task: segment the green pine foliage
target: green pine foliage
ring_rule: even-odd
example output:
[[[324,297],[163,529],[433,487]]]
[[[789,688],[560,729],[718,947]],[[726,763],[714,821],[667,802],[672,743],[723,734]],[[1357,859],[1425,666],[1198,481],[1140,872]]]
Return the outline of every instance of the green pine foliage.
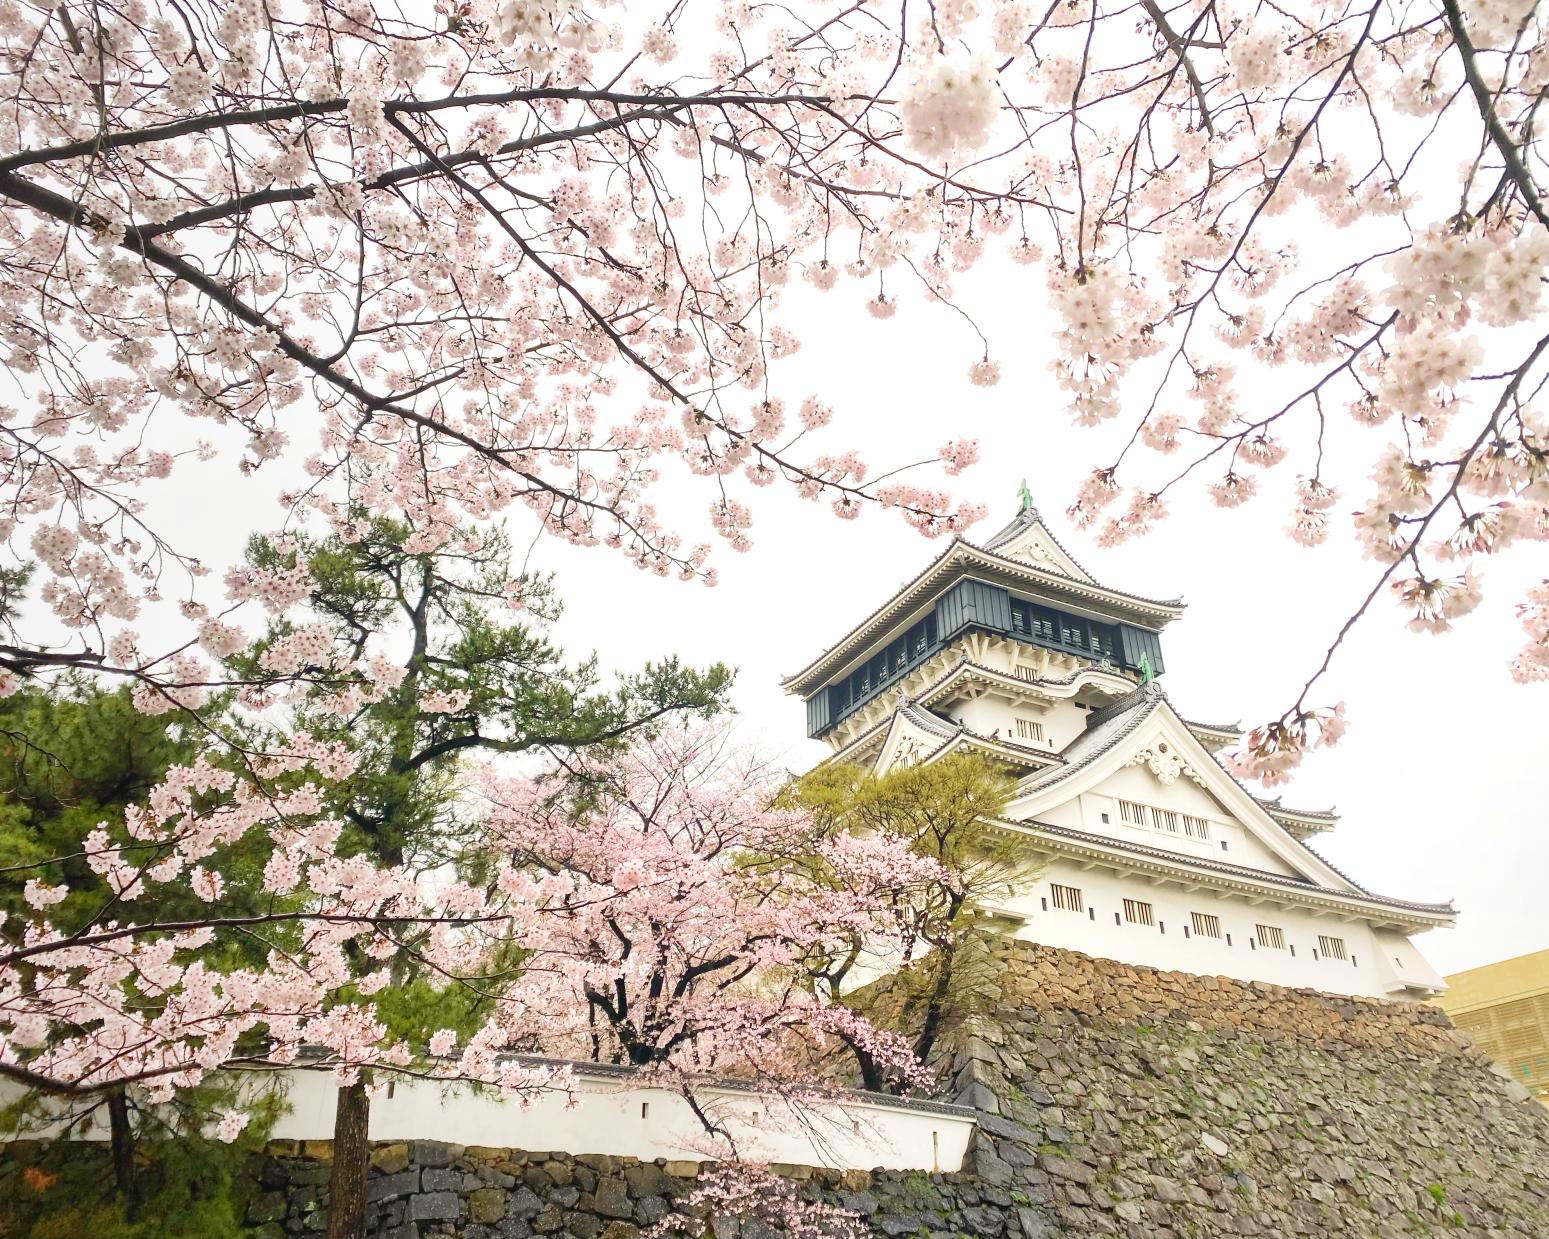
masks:
[[[618,743],[637,729],[683,713],[710,713],[722,708],[732,673],[720,663],[699,671],[669,657],[604,684],[595,656],[572,662],[549,636],[561,612],[550,577],[512,574],[512,549],[504,530],[459,529],[437,550],[411,551],[416,531],[405,522],[374,518],[364,523],[359,541],[295,539],[282,550],[258,537],[247,548],[251,564],[271,571],[305,563],[313,583],[305,622],[321,623],[358,658],[382,652],[404,671],[398,688],[345,718],[303,703],[297,721],[318,737],[347,739],[360,758],[358,772],[337,790],[333,809],[348,825],[343,850],[364,852],[384,863],[442,864],[458,855],[473,826],[457,791],[462,760],[474,756],[563,750]],[[266,649],[293,628],[278,625],[232,666],[239,673],[253,672]],[[460,705],[451,711],[426,710],[426,694],[454,693]],[[319,702],[333,690],[322,676],[312,701]]]
[[[934,762],[897,766],[881,775],[853,764],[827,763],[792,783],[781,793],[786,803],[805,809],[826,831],[890,832],[904,838],[918,854],[938,861],[952,876],[952,882],[920,893],[907,918],[915,949],[883,986],[852,988],[857,955],[841,951],[815,969],[814,980],[835,998],[855,1006],[875,1020],[911,1030],[916,1056],[928,1062],[944,1027],[979,1010],[989,998],[981,983],[986,950],[998,931],[990,910],[1028,880],[1034,868],[1015,835],[992,828],[1015,790],[1015,780],[1005,768],[981,754],[953,754]],[[855,1048],[863,1085],[876,1090],[885,1084],[864,1051]]]
[[[268,1088],[267,1081],[216,1076],[164,1105],[136,1104],[136,1195],[127,1202],[117,1190],[106,1142],[62,1141],[23,1143],[15,1154],[0,1161],[0,1235],[28,1236],[32,1239],[244,1239],[247,1211],[256,1189],[249,1173],[284,1102]],[[210,1138],[202,1130],[210,1114],[239,1103],[253,1115],[247,1129],[230,1145]],[[14,1107],[0,1115],[0,1133],[10,1133],[24,1116]],[[89,1118],[91,1106],[80,1107],[79,1118]]]
[[[114,1176],[107,1142],[78,1140],[90,1124],[105,1124],[106,1093],[63,1101],[31,1094],[0,1111],[0,1139],[25,1138],[63,1121],[65,1139],[41,1146],[41,1158],[26,1165],[9,1158],[1,1179],[0,1232],[72,1239],[148,1239],[152,1236],[236,1236],[242,1217],[241,1169],[281,1103],[261,1078],[217,1079],[178,1092],[170,1102],[151,1104],[135,1086],[121,1091],[136,1174],[129,1190]],[[82,854],[88,835],[100,825],[119,843],[140,848],[148,864],[158,858],[154,845],[133,843],[122,825],[126,807],[141,804],[171,766],[224,753],[210,747],[205,726],[221,718],[218,708],[200,724],[176,712],[152,717],[136,711],[126,688],[108,689],[81,675],[30,687],[0,702],[0,910],[10,914],[25,909],[25,885],[32,878],[69,888],[68,897],[50,910],[53,922],[68,933],[115,916],[116,899]],[[242,913],[275,906],[260,884],[269,841],[256,831],[253,837],[220,849],[207,861],[227,879],[222,907]],[[198,918],[209,909],[184,883],[155,884],[136,904],[135,915],[164,922]],[[206,964],[217,969],[261,963],[264,948],[256,938],[236,936],[211,947]],[[225,1145],[203,1134],[213,1115],[239,1101],[256,1117],[237,1145]]]

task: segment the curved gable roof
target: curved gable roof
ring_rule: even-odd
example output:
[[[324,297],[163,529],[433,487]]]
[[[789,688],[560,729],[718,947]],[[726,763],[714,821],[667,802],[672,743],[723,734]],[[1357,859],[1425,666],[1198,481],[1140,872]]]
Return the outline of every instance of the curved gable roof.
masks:
[[[1219,800],[1254,837],[1288,867],[1326,889],[1364,895],[1368,893],[1289,832],[1206,748],[1172,707],[1159,685],[1152,681],[1090,715],[1087,730],[1061,752],[1067,764],[1045,775],[1041,771],[1024,779],[1009,809],[1024,807],[1031,818],[1053,801],[1052,793],[1059,792],[1059,801],[1067,800],[1094,786],[1123,766],[1153,738],[1164,736],[1195,773],[1204,788]]]

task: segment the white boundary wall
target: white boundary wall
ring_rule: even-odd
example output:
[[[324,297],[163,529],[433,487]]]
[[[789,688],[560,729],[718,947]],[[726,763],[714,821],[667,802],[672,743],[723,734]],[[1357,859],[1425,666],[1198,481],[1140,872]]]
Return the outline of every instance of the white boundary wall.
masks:
[[[623,1074],[591,1071],[577,1063],[573,1095],[557,1090],[540,1093],[527,1104],[494,1090],[437,1081],[399,1080],[373,1097],[369,1134],[374,1141],[434,1140],[464,1145],[671,1160],[709,1160],[702,1126],[683,1098],[668,1089],[636,1086]],[[731,1132],[741,1157],[750,1160],[839,1169],[960,1170],[974,1125],[973,1111],[940,1103],[892,1101],[859,1094],[801,1104],[798,1113],[783,1100],[730,1086],[708,1085],[695,1088],[702,1108]],[[296,1068],[278,1073],[290,1108],[271,1133],[276,1139],[327,1140],[332,1136],[337,1085],[331,1071]],[[0,1085],[0,1105],[20,1094],[16,1086]],[[74,1138],[106,1139],[105,1123]]]

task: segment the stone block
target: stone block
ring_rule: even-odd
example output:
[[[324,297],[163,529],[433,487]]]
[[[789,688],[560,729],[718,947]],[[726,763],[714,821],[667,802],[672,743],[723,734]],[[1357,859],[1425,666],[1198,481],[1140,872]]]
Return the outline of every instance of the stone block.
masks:
[[[566,1233],[576,1239],[598,1239],[604,1228],[604,1223],[602,1219],[589,1214],[577,1214],[569,1218],[567,1225]]]
[[[599,1178],[595,1191],[579,1202],[583,1211],[596,1213],[609,1218],[622,1219],[630,1218],[633,1213],[633,1204],[630,1198],[626,1181],[622,1178],[609,1175]]]
[[[653,1163],[635,1163],[625,1167],[624,1178],[632,1196],[638,1198],[642,1196],[658,1195],[668,1190],[669,1184],[668,1176],[662,1168]]]
[[[450,1166],[455,1155],[453,1146],[447,1143],[438,1141],[418,1140],[412,1142],[410,1152],[411,1160],[423,1168],[442,1168]]]
[[[424,1193],[409,1198],[406,1214],[407,1220],[411,1222],[428,1221],[454,1221],[459,1217],[461,1210],[461,1200],[455,1192],[444,1191],[440,1192]]]
[[[247,1222],[251,1225],[256,1225],[284,1220],[287,1203],[285,1193],[281,1191],[272,1191],[263,1194],[252,1201],[247,1211]]]
[[[478,1182],[476,1177],[454,1168],[424,1169],[423,1176],[423,1190],[428,1192],[437,1191],[448,1191],[459,1192],[477,1186]]]
[[[372,1176],[367,1185],[367,1201],[371,1203],[412,1195],[420,1191],[420,1170],[414,1169],[391,1175]]]
[[[331,1177],[332,1168],[330,1162],[302,1161],[293,1165],[290,1175],[290,1184],[299,1185],[321,1186],[328,1183]]]
[[[407,1144],[401,1142],[380,1146],[374,1149],[371,1155],[371,1166],[384,1174],[395,1174],[407,1168],[409,1164],[409,1148]]]
[[[471,1220],[476,1223],[488,1224],[500,1221],[506,1216],[508,1200],[507,1192],[498,1187],[485,1187],[471,1192],[468,1198],[469,1215]]]
[[[544,1207],[544,1201],[526,1185],[516,1189],[508,1198],[508,1208],[511,1215],[523,1218],[535,1217]]]
[[[1092,1183],[1096,1177],[1094,1169],[1083,1162],[1070,1158],[1049,1154],[1045,1154],[1039,1157],[1039,1166],[1050,1175],[1063,1180],[1084,1185]]]
[[[669,1209],[667,1201],[661,1197],[644,1197],[636,1202],[634,1212],[634,1220],[641,1226],[652,1226],[659,1222],[667,1213]]]
[[[508,1189],[514,1187],[518,1181],[513,1175],[499,1169],[495,1165],[482,1163],[477,1166],[475,1173],[477,1180],[485,1185],[496,1186]]]

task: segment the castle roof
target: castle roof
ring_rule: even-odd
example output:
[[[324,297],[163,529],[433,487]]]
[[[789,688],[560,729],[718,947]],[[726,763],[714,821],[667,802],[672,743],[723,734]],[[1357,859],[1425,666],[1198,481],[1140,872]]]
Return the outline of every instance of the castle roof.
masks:
[[[901,622],[962,577],[972,576],[1055,600],[1156,631],[1183,613],[1182,600],[1158,600],[1116,590],[1098,583],[1065,550],[1031,506],[980,546],[958,536],[921,572],[807,666],[781,681],[786,691],[808,696],[876,643]]]
[[[1457,913],[1452,904],[1409,901],[1375,894],[1355,882],[1307,844],[1300,833],[1279,820],[1278,800],[1269,806],[1251,794],[1205,745],[1188,730],[1188,724],[1177,715],[1160,685],[1153,681],[1141,686],[1090,714],[1086,729],[1060,752],[1061,764],[1030,773],[1019,782],[1015,801],[1041,800],[1050,789],[1079,778],[1121,747],[1159,713],[1169,715],[1176,723],[1180,743],[1194,742],[1194,760],[1208,758],[1210,765],[1203,769],[1201,781],[1240,794],[1242,806],[1252,805],[1290,837],[1281,852],[1298,870],[1309,869],[1294,876],[1256,870],[1207,858],[1181,854],[1124,839],[1087,834],[1073,828],[1049,826],[1034,815],[1021,824],[1033,830],[1101,844],[1104,849],[1165,858],[1182,866],[1288,884],[1323,898],[1376,904],[1418,914],[1427,924],[1449,922]],[[1318,829],[1332,825],[1332,812],[1308,812],[1304,816],[1324,823]]]

